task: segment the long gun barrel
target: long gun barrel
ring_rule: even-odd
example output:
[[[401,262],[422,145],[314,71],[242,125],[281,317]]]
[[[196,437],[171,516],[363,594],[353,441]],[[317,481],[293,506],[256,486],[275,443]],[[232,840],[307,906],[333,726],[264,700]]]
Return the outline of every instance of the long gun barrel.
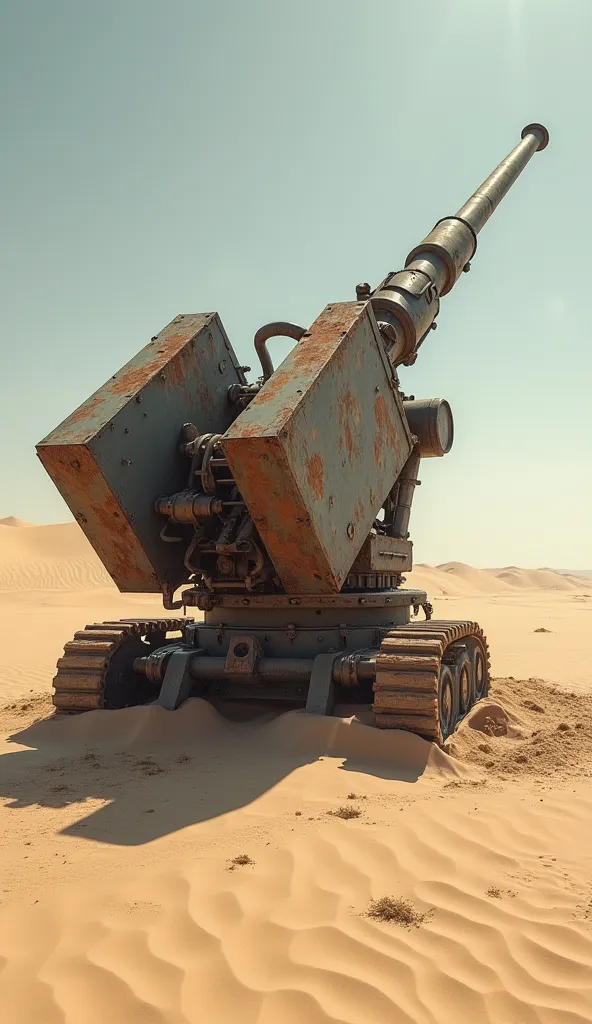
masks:
[[[521,141],[490,175],[454,216],[440,220],[426,238],[409,252],[404,270],[389,274],[372,295],[371,302],[388,349],[389,357],[393,365],[410,365],[415,361],[418,349],[430,329],[435,328],[440,296],[449,292],[462,272],[468,270],[477,246],[477,235],[534,154],[548,146],[549,134],[545,127],[535,123],[523,128]]]

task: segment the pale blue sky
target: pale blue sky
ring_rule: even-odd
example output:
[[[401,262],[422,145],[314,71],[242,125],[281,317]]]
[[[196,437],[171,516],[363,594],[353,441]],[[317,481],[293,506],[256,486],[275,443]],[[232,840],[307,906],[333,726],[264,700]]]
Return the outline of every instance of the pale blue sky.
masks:
[[[379,281],[442,216],[453,213],[518,140],[524,123],[542,120],[552,133],[548,150],[536,155],[482,233],[472,270],[443,301],[438,325],[402,382],[418,397],[446,396],[455,412],[456,441],[449,457],[424,463],[412,521],[416,561],[442,561],[454,558],[482,565],[592,567],[590,216],[592,0],[297,0],[166,0],[1,0],[0,40],[2,124],[1,269],[0,513],[38,522],[62,521],[70,515],[36,459],[33,446],[179,312],[218,310],[241,360],[251,363],[251,336],[261,323],[277,318],[310,324],[327,302],[352,298],[357,280]]]

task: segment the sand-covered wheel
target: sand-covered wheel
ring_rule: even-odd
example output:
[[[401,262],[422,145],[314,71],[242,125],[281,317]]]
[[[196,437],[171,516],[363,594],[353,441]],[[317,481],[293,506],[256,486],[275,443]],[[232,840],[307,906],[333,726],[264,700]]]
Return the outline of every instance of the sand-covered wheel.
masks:
[[[454,667],[457,681],[458,699],[458,714],[460,718],[464,717],[473,705],[475,701],[474,668],[473,659],[468,651],[463,644],[463,648],[459,651],[456,658]]]
[[[376,675],[373,687],[375,721],[378,728],[393,728],[412,732],[426,739],[443,744],[477,700],[486,695],[489,677],[489,658],[486,640],[478,624],[473,622],[442,620],[430,620],[394,628],[383,638],[376,660]]]
[[[180,631],[191,619],[127,619],[92,624],[77,632],[72,640],[65,645],[63,656],[58,661],[56,675],[53,680],[54,690],[53,703],[58,710],[69,712],[83,711],[102,708],[117,709],[148,703],[157,699],[160,684],[151,682],[146,676],[134,671],[135,658],[147,656],[154,648],[166,643],[167,633]]]
[[[480,700],[487,696],[489,688],[489,662],[487,649],[483,647],[482,643],[473,642],[469,647],[473,668],[473,675],[475,691],[475,701]]]
[[[442,743],[451,735],[455,728],[457,719],[457,714],[455,694],[456,689],[453,671],[449,665],[442,665],[439,674],[438,691],[439,738]]]

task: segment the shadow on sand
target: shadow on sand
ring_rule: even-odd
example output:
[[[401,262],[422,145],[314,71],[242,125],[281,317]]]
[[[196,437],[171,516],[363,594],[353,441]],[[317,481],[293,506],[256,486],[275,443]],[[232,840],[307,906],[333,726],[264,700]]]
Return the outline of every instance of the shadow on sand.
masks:
[[[60,833],[121,845],[138,845],[248,805],[300,767],[326,757],[342,760],[341,769],[409,783],[417,782],[429,763],[455,772],[447,756],[432,745],[410,734],[378,731],[357,718],[311,716],[299,711],[236,722],[223,717],[203,700],[190,700],[174,713],[151,705],[119,711],[96,711],[73,717],[52,716],[11,735],[8,740],[21,748],[1,757],[0,796],[8,800],[9,809],[36,805],[53,809],[78,804],[83,815]],[[84,814],[84,802],[95,798],[109,802]]]

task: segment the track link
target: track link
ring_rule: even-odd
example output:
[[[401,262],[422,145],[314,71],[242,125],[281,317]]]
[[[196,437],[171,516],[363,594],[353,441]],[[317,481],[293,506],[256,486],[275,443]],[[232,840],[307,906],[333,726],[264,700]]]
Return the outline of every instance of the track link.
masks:
[[[453,645],[466,640],[465,646],[471,649],[474,670],[478,677],[473,685],[470,703],[461,714],[455,711],[453,729],[476,701],[487,694],[490,671],[490,662],[487,642],[478,623],[468,621],[428,620],[392,629],[383,640],[376,661],[373,710],[377,727],[401,729],[441,744],[447,738],[442,727],[441,692],[443,667],[454,658],[455,652]]]
[[[57,661],[57,672],[53,680],[54,694],[52,699],[55,707],[64,712],[79,712],[105,707],[105,686],[110,667],[117,652],[131,640],[141,641],[144,637],[148,640],[165,642],[166,633],[180,630],[193,620],[186,618],[146,619],[125,619],[87,625],[84,629],[76,632],[72,641],[65,644],[63,656]]]

